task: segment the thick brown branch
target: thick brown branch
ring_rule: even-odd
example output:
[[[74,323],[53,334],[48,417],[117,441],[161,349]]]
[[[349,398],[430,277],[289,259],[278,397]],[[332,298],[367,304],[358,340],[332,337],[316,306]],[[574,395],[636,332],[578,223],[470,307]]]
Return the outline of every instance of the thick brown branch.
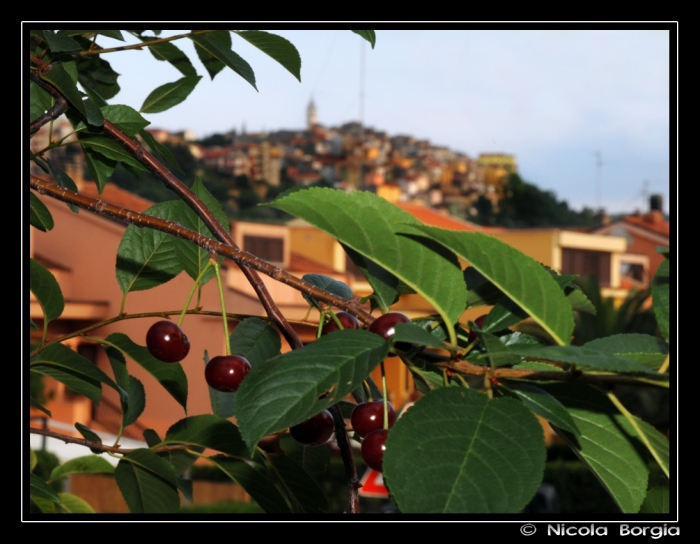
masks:
[[[254,255],[215,240],[184,227],[178,223],[118,207],[97,199],[73,192],[30,174],[30,187],[42,194],[46,194],[57,199],[124,222],[165,232],[193,243],[207,250],[229,258],[243,267],[250,267],[300,291],[315,299],[340,308],[351,313],[367,324],[375,319],[360,307],[356,301],[343,299],[308,283],[277,267],[260,259]]]
[[[127,454],[136,450],[123,448],[119,445],[115,446],[106,446],[100,443],[59,433],[53,431],[30,427],[30,434],[36,434],[58,439],[68,443],[72,443],[81,445],[104,452]],[[152,451],[158,453],[172,451],[187,450],[192,447],[188,445],[173,445],[169,446],[163,446]]]

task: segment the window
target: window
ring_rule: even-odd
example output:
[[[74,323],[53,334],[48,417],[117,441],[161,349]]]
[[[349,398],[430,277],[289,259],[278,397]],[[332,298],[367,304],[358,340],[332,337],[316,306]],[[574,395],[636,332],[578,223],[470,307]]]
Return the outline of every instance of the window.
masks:
[[[269,262],[284,263],[283,239],[270,237],[244,235],[243,240],[243,249],[248,252],[253,254],[262,259]]]
[[[610,253],[605,252],[566,248],[562,248],[562,274],[577,274],[581,276],[592,275],[597,278],[601,286],[610,286],[610,270],[611,262]]]

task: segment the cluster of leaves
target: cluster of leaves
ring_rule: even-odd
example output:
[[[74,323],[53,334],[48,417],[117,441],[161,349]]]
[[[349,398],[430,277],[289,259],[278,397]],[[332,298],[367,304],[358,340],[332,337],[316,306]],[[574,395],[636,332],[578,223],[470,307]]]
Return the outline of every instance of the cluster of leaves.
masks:
[[[622,512],[668,511],[669,448],[667,439],[645,422],[631,415],[604,386],[619,379],[668,388],[669,328],[669,260],[660,268],[654,283],[654,305],[664,340],[647,335],[616,335],[577,346],[570,345],[575,311],[591,311],[590,302],[568,276],[559,275],[509,246],[481,233],[448,231],[424,225],[405,212],[375,195],[314,188],[282,195],[269,205],[301,218],[337,239],[373,287],[372,306],[387,310],[405,293],[418,293],[434,307],[434,314],[398,327],[389,341],[365,330],[340,330],[282,355],[280,336],[266,321],[249,316],[230,335],[231,350],[247,358],[252,367],[236,394],[210,390],[212,414],[189,416],[176,421],[161,438],[153,429],[143,433],[147,446],[127,453],[112,452],[119,460],[116,469],[94,454],[59,466],[53,478],[79,472],[112,472],[132,512],[175,512],[179,506],[179,493],[192,499],[192,483],[183,476],[196,458],[205,458],[245,489],[267,513],[327,513],[328,501],[310,474],[322,472],[328,461],[328,449],[304,447],[283,438],[281,455],[261,451],[259,442],[334,406],[347,419],[354,404],[345,399],[352,395],[357,403],[367,400],[364,386],[373,370],[403,341],[415,347],[399,354],[424,395],[394,426],[385,445],[384,477],[400,512],[518,512],[529,502],[542,480],[546,453],[540,417],[548,421],[604,485]],[[103,106],[117,79],[100,55],[82,55],[99,49],[93,40],[101,31],[32,31],[32,64],[40,79],[32,81],[32,121],[46,115],[54,104],[49,88],[69,99],[69,113],[100,190],[117,163],[136,170],[144,164],[103,132],[101,120],[108,119],[133,139],[140,135],[156,154],[160,148],[145,135],[141,115],[127,106]],[[145,408],[144,385],[128,371],[133,364],[143,367],[186,411],[189,385],[180,363],[162,363],[122,332],[100,339],[108,358],[112,376],[59,342],[45,341],[48,324],[61,316],[65,304],[58,282],[47,269],[30,260],[30,288],[43,310],[43,343],[31,353],[30,372],[56,379],[98,404],[104,384],[119,393],[123,428],[134,423]],[[123,294],[157,287],[183,272],[204,283],[213,277],[204,271],[210,255],[205,242],[197,245],[165,231],[129,225],[117,253],[116,278]],[[155,90],[141,109],[142,114],[172,104],[174,96],[183,99],[200,78],[190,72],[191,64],[171,42],[161,42],[142,31],[131,31],[157,57],[172,63],[185,77]],[[231,50],[229,33],[187,33],[211,77],[227,66],[254,85],[253,70]],[[202,216],[179,199],[156,204],[145,213],[214,239]],[[291,44],[266,33],[236,33],[279,60],[289,57]],[[32,477],[32,496],[42,509],[67,503],[40,478]],[[306,283],[347,301],[353,297],[349,288],[329,277],[305,276]],[[198,179],[191,187],[196,197],[220,223],[226,224],[221,207]],[[32,193],[30,223],[44,232],[54,225],[48,209]],[[553,346],[509,328],[531,318],[553,339]],[[493,306],[482,326],[458,322],[466,309]],[[95,449],[104,449],[97,434],[81,424],[75,426]],[[649,489],[649,465],[658,465],[666,480]],[[70,189],[69,177],[53,171],[58,183]],[[303,286],[308,302],[320,308],[320,301]],[[38,398],[30,398],[30,405],[49,414]],[[468,387],[473,376],[483,378],[483,386]],[[373,31],[355,31],[374,43]],[[477,332],[477,340],[469,342],[469,331]],[[33,158],[46,167],[39,153]],[[77,82],[88,96],[84,101]]]

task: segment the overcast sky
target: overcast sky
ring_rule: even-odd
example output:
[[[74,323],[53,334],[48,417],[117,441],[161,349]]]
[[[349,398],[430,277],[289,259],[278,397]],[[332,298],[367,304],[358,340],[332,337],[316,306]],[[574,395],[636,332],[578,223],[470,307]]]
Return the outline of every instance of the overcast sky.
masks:
[[[664,210],[669,211],[669,184],[678,182],[669,172],[670,114],[671,83],[670,78],[670,36],[668,30],[379,30],[375,48],[348,30],[313,30],[271,31],[292,41],[302,57],[301,83],[280,65],[234,34],[232,47],[254,69],[258,90],[227,68],[211,80],[202,67],[189,39],[174,42],[188,53],[202,79],[187,101],[165,112],[145,115],[153,127],[174,131],[192,129],[200,136],[246,127],[248,133],[305,127],[307,106],[313,96],[320,124],[331,127],[362,118],[364,124],[392,135],[407,134],[477,157],[480,153],[499,152],[516,155],[521,176],[544,190],[551,190],[575,209],[597,206],[595,151],[600,153],[600,203],[611,213],[648,209],[643,190],[664,195]],[[121,75],[121,92],[109,102],[140,108],[147,95],[157,86],[179,79],[182,75],[167,63],[156,61],[146,50],[103,55]],[[100,39],[104,47],[123,44]],[[185,31],[163,31],[163,36]]]

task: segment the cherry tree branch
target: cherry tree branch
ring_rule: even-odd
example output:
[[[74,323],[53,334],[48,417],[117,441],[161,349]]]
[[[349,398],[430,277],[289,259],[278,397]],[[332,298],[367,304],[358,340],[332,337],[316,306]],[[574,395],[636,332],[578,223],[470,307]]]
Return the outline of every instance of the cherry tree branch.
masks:
[[[67,100],[61,96],[59,97],[55,97],[55,103],[50,109],[34,121],[30,123],[30,134],[33,134],[48,122],[56,119],[65,112],[68,107]]]

